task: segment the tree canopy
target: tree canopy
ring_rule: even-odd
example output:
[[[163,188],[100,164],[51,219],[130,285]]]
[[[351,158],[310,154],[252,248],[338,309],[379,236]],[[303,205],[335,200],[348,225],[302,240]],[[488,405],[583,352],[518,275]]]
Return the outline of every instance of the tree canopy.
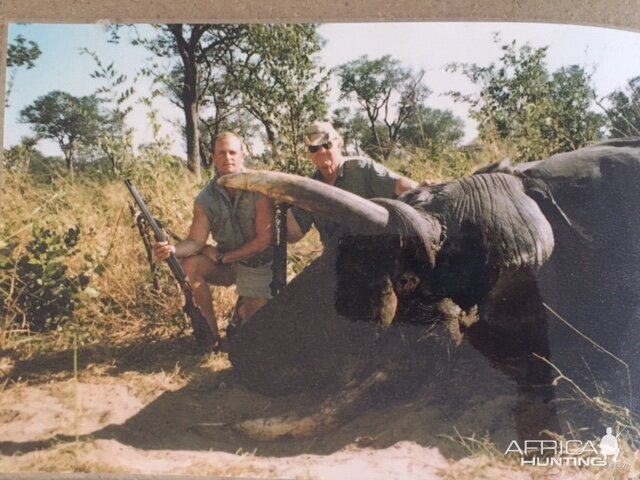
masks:
[[[35,67],[35,60],[41,56],[41,51],[38,44],[32,40],[28,40],[19,34],[12,42],[8,44],[7,51],[7,68],[9,71],[5,100],[5,106],[9,106],[9,98],[13,85],[17,68],[22,67],[29,69]]]
[[[20,122],[30,124],[38,139],[46,138],[55,140],[64,154],[67,166],[71,170],[73,170],[77,149],[82,146],[94,146],[99,138],[104,118],[100,112],[99,102],[95,95],[76,97],[68,93],[60,91],[53,91],[38,98],[31,104],[20,111]]]
[[[355,60],[342,65],[338,69],[338,75],[340,79],[340,100],[351,99],[356,101],[363,109],[369,124],[371,135],[380,152],[386,157],[398,143],[403,125],[419,108],[430,93],[429,88],[423,83],[424,71],[415,72],[401,65],[399,61],[387,55],[380,58],[371,60],[365,55]],[[382,126],[386,131],[381,131]]]
[[[498,62],[485,66],[474,64],[455,64],[448,67],[450,71],[460,71],[480,88],[479,93],[469,94],[450,92],[454,99],[470,104],[470,117],[477,121],[480,138],[485,141],[508,141],[516,147],[519,160],[528,161],[547,157],[552,154],[575,149],[601,138],[601,128],[604,122],[603,117],[591,110],[595,97],[590,75],[581,67],[575,65],[563,67],[551,74],[546,65],[547,47],[534,48],[527,44],[519,46],[514,41],[501,46],[502,54]]]
[[[615,138],[631,136],[640,136],[640,75],[629,80],[625,88],[616,90],[608,96],[611,106],[605,110],[608,116],[609,124],[610,136]]]
[[[133,43],[144,46],[157,57],[171,60],[176,59],[168,72],[159,73],[157,64],[145,71],[159,81],[173,97],[173,101],[183,109],[185,121],[185,133],[187,149],[187,165],[199,178],[201,165],[200,144],[200,111],[205,101],[206,93],[210,88],[210,84],[216,80],[215,74],[223,57],[245,31],[247,26],[222,24],[217,25],[197,24],[169,24],[165,25],[153,25],[157,36],[150,38],[137,38]]]
[[[318,55],[323,43],[315,25],[257,25],[252,25],[226,63],[229,75],[238,94],[241,106],[259,122],[263,129],[274,160],[279,168],[291,172],[300,172],[303,165],[300,161],[305,157],[300,148],[303,129],[313,120],[325,116],[329,74],[320,65]]]

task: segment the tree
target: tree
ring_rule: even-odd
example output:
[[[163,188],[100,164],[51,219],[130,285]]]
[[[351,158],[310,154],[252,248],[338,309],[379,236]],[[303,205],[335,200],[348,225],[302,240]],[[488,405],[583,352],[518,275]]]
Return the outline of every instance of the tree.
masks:
[[[609,136],[616,138],[632,136],[640,136],[640,75],[629,80],[625,89],[619,89],[607,96],[611,106],[605,109],[609,122]]]
[[[338,69],[338,75],[340,79],[340,99],[353,99],[362,107],[367,117],[373,138],[382,154],[386,157],[400,138],[400,133],[404,124],[424,102],[430,91],[422,82],[424,75],[424,71],[414,72],[402,66],[399,61],[388,55],[370,61],[366,55],[342,65]],[[382,124],[386,130],[387,142],[383,142],[380,130]]]
[[[448,92],[456,100],[470,104],[470,117],[478,122],[480,138],[485,141],[506,141],[514,145],[518,152],[518,159],[527,161],[543,158],[555,153],[572,150],[599,139],[603,118],[591,110],[594,94],[590,75],[581,67],[575,65],[561,68],[552,74],[548,71],[545,63],[548,47],[534,48],[527,44],[517,48],[516,41],[501,46],[503,53],[498,62],[485,67],[474,64],[453,64],[448,67],[448,71],[460,71],[481,89],[478,94],[463,94],[459,92]],[[496,43],[501,40],[496,35]]]
[[[318,56],[322,43],[315,25],[270,25],[256,24],[249,26],[247,34],[239,43],[237,50],[227,52],[226,67],[235,89],[241,97],[241,105],[262,124],[273,157],[281,168],[290,172],[300,172],[302,155],[300,149],[303,128],[311,121],[325,116],[328,75],[320,65]]]
[[[43,156],[36,148],[37,142],[38,141],[36,137],[26,136],[22,136],[19,143],[4,151],[5,157],[5,166],[12,171],[28,172],[32,161],[31,159],[42,160]]]
[[[344,144],[344,149],[347,151],[352,150],[355,155],[361,155],[367,151],[367,147],[374,145],[371,136],[371,132],[369,128],[367,119],[359,112],[354,113],[350,107],[341,107],[334,110],[331,121],[333,126],[341,134]]]
[[[8,80],[5,101],[5,106],[9,107],[9,98],[13,85],[17,68],[22,67],[29,69],[35,67],[35,61],[42,53],[37,43],[33,41],[25,39],[22,35],[18,35],[12,42],[8,44],[7,53],[7,69],[10,71]]]
[[[104,111],[104,121],[98,143],[101,150],[109,160],[114,173],[120,172],[125,161],[133,157],[133,129],[126,124],[127,117],[133,109],[132,98],[135,92],[134,87],[124,87],[127,77],[123,74],[119,74],[114,67],[114,61],[105,66],[96,53],[84,48],[80,53],[88,55],[94,60],[97,69],[90,74],[91,78],[99,80],[103,83],[94,93],[95,97],[100,101]]]
[[[35,65],[35,61],[42,53],[37,43],[33,41],[25,39],[22,35],[18,35],[11,44],[10,42],[7,49],[7,68],[26,66],[28,68],[33,68]]]
[[[248,127],[241,121],[234,121],[232,117],[242,118],[241,107],[239,103],[240,94],[234,87],[225,67],[220,65],[215,71],[211,73],[212,79],[209,83],[203,101],[203,107],[200,117],[200,148],[201,164],[207,168],[211,165],[212,159],[211,155],[213,151],[216,137],[222,132],[227,130],[237,132]],[[254,118],[247,118],[246,111],[244,119],[250,122]]]
[[[240,25],[170,24],[168,25],[153,25],[158,35],[150,39],[138,38],[133,43],[144,46],[157,57],[171,59],[178,57],[179,63],[172,66],[167,74],[157,74],[158,64],[144,71],[148,74],[154,75],[156,80],[164,85],[165,89],[173,95],[174,102],[183,110],[185,118],[185,132],[187,148],[187,166],[201,179],[200,132],[199,128],[200,111],[205,99],[206,93],[209,88],[222,56],[235,43],[247,27]]]
[[[443,148],[455,146],[464,136],[464,122],[449,110],[434,109],[429,107],[421,106],[407,120],[406,124],[401,132],[400,139],[402,144],[406,146],[412,146],[429,149],[435,153]]]
[[[604,124],[604,117],[592,111],[592,107],[595,103],[595,94],[592,84],[591,77],[583,68],[576,65],[572,65],[561,68],[552,74],[549,84],[549,101],[547,109],[547,116],[544,120],[543,138],[551,147],[550,153],[569,151],[574,150],[595,141],[600,140],[602,136],[601,129]]]
[[[68,169],[72,171],[74,167],[76,150],[81,146],[94,146],[100,135],[104,119],[100,112],[98,99],[94,95],[77,97],[62,91],[53,91],[38,98],[30,105],[21,110],[19,120],[23,123],[31,124],[33,131],[39,139],[46,138],[55,140],[63,152]]]

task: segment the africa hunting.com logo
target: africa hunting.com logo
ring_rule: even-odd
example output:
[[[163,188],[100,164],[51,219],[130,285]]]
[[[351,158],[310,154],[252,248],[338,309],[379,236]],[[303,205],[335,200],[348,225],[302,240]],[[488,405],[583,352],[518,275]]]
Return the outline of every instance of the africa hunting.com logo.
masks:
[[[614,436],[611,427],[606,427],[606,433],[599,442],[575,440],[526,440],[522,442],[512,441],[504,454],[516,454],[520,456],[520,465],[537,466],[541,467],[562,466],[589,467],[628,468],[628,464],[618,463],[621,452],[618,443],[618,439],[626,427]]]

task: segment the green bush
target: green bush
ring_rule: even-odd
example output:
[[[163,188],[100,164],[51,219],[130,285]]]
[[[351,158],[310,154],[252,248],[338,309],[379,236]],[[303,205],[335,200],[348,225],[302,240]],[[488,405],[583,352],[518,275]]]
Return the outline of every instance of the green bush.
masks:
[[[79,290],[88,284],[89,278],[83,275],[71,276],[64,262],[74,253],[80,234],[78,227],[69,228],[66,232],[61,233],[39,227],[34,227],[32,238],[26,246],[26,252],[22,254],[16,251],[18,245],[14,243],[0,244],[0,314],[11,323],[36,331],[48,330],[62,325],[72,317],[76,302],[75,297]]]

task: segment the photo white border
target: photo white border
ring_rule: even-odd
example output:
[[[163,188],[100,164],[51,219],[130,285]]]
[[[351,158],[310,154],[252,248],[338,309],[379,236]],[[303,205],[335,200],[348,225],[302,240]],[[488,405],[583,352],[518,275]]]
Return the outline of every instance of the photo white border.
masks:
[[[103,23],[306,23],[391,22],[438,22],[453,21],[550,23],[604,27],[640,32],[640,8],[627,0],[452,0],[446,2],[434,0],[324,0],[320,3],[306,0],[144,0],[138,3],[124,0],[0,0],[0,123],[0,144],[3,148],[0,152],[0,212],[2,208],[2,198],[4,146],[4,114],[8,27],[12,23],[68,23],[72,24]],[[15,477],[25,480],[63,478],[85,479],[103,477],[99,474],[87,475],[52,473],[19,474]],[[122,478],[143,478],[144,476],[122,474]],[[0,479],[7,478],[0,472]],[[164,478],[162,474],[153,477]],[[181,476],[170,476],[177,479]]]

